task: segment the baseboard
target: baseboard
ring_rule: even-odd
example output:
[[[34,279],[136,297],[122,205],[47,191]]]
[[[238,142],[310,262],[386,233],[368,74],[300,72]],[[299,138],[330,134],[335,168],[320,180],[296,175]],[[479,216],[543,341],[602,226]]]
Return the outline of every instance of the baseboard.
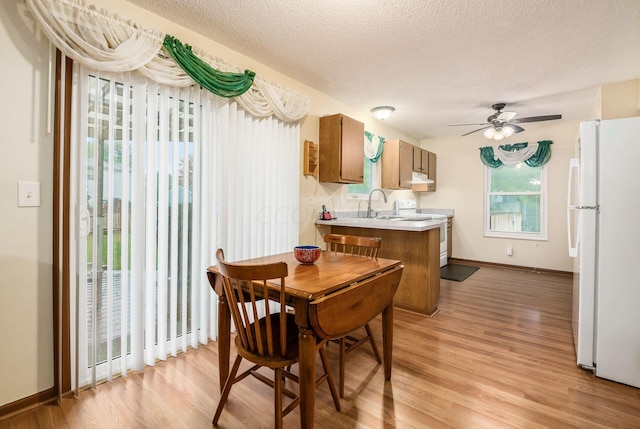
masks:
[[[57,397],[56,389],[51,388],[46,390],[10,403],[0,406],[0,421],[11,416],[50,402],[56,401]]]
[[[571,272],[557,270],[553,270],[535,267],[530,267],[497,263],[453,258],[449,258],[448,260],[450,263],[454,263],[464,265],[470,265],[491,267],[509,269],[528,272],[550,274],[567,276],[571,276],[574,274]]]

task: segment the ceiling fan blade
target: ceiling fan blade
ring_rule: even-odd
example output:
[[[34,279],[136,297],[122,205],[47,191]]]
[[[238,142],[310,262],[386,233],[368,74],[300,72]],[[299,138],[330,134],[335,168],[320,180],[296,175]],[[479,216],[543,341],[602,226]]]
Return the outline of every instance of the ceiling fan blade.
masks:
[[[450,124],[447,126],[477,126],[490,125],[487,123],[474,123],[470,124]]]
[[[525,130],[521,127],[515,124],[512,123],[507,125],[514,129],[514,133],[519,133]]]
[[[498,120],[505,121],[509,121],[513,119],[516,115],[516,112],[504,111],[505,112],[500,112],[500,113],[497,117]]]
[[[549,115],[539,116],[527,117],[516,119],[512,122],[521,123],[534,122],[545,121],[561,119],[562,115],[557,114],[559,115]]]
[[[490,126],[487,126],[480,128],[466,133],[462,135],[461,136],[461,137],[466,136],[470,134],[474,133],[478,131],[484,130],[488,128],[490,128]]]

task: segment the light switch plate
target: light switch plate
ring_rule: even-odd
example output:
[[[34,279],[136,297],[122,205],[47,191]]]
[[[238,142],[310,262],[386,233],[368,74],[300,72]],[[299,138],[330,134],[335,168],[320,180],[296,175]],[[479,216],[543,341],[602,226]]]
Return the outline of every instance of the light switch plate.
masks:
[[[40,182],[18,181],[18,207],[37,207],[41,205],[40,198]]]

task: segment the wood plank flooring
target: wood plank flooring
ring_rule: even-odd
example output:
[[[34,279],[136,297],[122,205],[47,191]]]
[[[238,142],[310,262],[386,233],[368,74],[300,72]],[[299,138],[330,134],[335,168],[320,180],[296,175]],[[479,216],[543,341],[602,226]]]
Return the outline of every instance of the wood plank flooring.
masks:
[[[598,378],[576,366],[571,329],[571,277],[554,274],[542,274],[491,267],[483,267],[464,282],[441,281],[440,313],[432,318],[399,309],[395,311],[394,353],[392,381],[385,384],[382,365],[377,365],[369,348],[362,347],[348,355],[345,393],[340,414],[334,410],[326,384],[317,389],[315,423],[318,428],[640,428],[640,390]],[[0,428],[209,428],[219,396],[216,343],[211,343],[150,368],[82,392],[78,399],[64,399],[61,405],[45,405],[0,421]],[[249,428],[272,427],[272,390],[255,379],[247,379],[234,386],[220,421],[220,428]],[[285,427],[299,427],[299,413],[298,409],[285,418]],[[371,322],[378,344],[382,344],[380,318]],[[327,350],[337,375],[337,345]]]

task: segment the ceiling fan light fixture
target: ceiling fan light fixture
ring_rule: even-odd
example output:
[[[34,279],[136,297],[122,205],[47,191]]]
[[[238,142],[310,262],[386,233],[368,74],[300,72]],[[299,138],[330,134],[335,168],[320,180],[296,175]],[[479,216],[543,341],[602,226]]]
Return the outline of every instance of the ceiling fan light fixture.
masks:
[[[490,139],[494,138],[496,131],[492,126],[491,128],[487,128],[483,133],[485,137]]]
[[[514,128],[508,125],[504,127],[503,126],[502,133],[503,133],[505,137],[510,137],[514,132]]]
[[[374,115],[377,118],[382,121],[390,117],[390,116],[395,110],[395,108],[391,106],[379,106],[371,109],[371,111]]]
[[[515,133],[515,129],[509,125],[507,125],[502,127],[494,126],[486,129],[483,134],[487,138],[497,140],[501,140],[505,138],[509,137]]]

